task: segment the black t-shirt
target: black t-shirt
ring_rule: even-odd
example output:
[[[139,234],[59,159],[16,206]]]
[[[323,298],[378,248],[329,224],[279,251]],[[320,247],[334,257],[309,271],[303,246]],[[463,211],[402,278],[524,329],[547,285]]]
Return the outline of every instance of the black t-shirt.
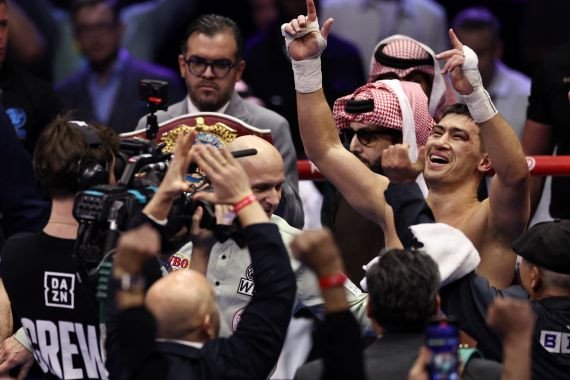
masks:
[[[520,286],[513,286],[499,290],[491,287],[486,279],[473,272],[461,279],[443,287],[440,292],[442,303],[442,309],[446,314],[455,316],[458,320],[461,328],[478,341],[477,347],[486,357],[493,360],[502,361],[502,345],[499,337],[486,323],[487,310],[495,298],[504,297],[527,299],[528,295]],[[567,379],[570,372],[570,319],[570,297],[549,297],[531,302],[536,319],[532,343],[532,369],[533,379]]]
[[[557,155],[570,155],[570,101],[568,97],[570,89],[570,44],[566,44],[546,58],[533,77],[526,118],[552,127],[552,136],[554,145],[558,147]],[[570,218],[570,204],[567,200],[567,196],[570,189],[570,177],[559,177],[553,177],[550,212],[553,217],[560,218]]]
[[[77,379],[91,379],[106,378],[107,374],[102,356],[100,341],[98,314],[98,305],[91,287],[85,279],[80,280],[72,256],[75,240],[56,238],[41,232],[36,234],[13,238],[6,241],[1,253],[0,274],[10,300],[14,317],[21,322],[32,345],[35,359],[48,378]]]

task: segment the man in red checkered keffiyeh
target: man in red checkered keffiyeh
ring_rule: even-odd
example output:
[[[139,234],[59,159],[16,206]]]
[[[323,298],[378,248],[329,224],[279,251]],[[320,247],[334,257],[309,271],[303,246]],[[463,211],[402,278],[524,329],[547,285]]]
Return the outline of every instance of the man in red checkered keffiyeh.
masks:
[[[393,35],[379,42],[374,50],[374,54],[371,58],[368,83],[383,79],[397,79],[419,83],[429,99],[429,111],[435,120],[440,120],[444,109],[457,101],[455,94],[448,80],[443,77],[440,66],[432,49],[412,38],[402,35]]]
[[[333,109],[333,115],[337,128],[342,135],[350,137],[350,141],[345,141],[348,148],[363,162],[375,172],[381,173],[381,167],[380,158],[382,151],[392,144],[401,142],[406,143],[410,146],[410,158],[413,162],[417,159],[418,147],[424,146],[430,133],[432,127],[435,123],[429,112],[426,96],[418,84],[406,81],[384,80],[367,84],[357,89],[354,93],[338,99],[335,103]],[[370,142],[360,136],[361,130],[365,130],[370,137]],[[427,195],[427,189],[421,177],[419,183]]]

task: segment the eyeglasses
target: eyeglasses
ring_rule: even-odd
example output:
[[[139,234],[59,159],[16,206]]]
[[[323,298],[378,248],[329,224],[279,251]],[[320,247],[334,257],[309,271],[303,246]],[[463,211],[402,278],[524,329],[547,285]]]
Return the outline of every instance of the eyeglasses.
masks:
[[[191,73],[196,76],[200,76],[210,67],[215,78],[220,79],[225,78],[228,74],[237,64],[232,62],[228,59],[210,60],[195,56],[193,56],[185,61]]]
[[[117,23],[112,21],[108,21],[106,22],[100,22],[95,24],[87,25],[77,25],[75,30],[78,35],[85,35],[90,33],[95,34],[107,33],[114,29],[117,25]]]
[[[368,146],[376,140],[378,135],[384,135],[392,139],[401,139],[401,131],[389,128],[374,129],[362,128],[355,131],[351,128],[345,128],[340,131],[340,137],[343,144],[347,147],[349,147],[355,134],[360,143],[364,146]]]

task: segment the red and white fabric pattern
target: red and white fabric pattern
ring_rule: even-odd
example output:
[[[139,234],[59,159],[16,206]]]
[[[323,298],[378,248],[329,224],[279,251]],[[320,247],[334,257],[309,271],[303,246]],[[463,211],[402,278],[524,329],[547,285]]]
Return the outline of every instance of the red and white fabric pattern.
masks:
[[[413,39],[409,38],[400,38],[406,36],[396,35],[383,40],[378,44],[374,50],[375,53],[383,45],[382,53],[388,56],[403,59],[413,60],[424,59],[434,59],[427,50],[422,47],[420,43]],[[433,65],[422,65],[403,69],[380,64],[374,57],[372,57],[369,75],[369,82],[374,81],[377,76],[386,73],[396,73],[401,78],[405,77],[413,71],[418,71],[423,72],[433,77],[434,73],[434,69]],[[398,38],[393,38],[397,36]]]
[[[441,73],[441,68],[433,50],[426,45],[419,42],[414,39],[404,35],[394,35],[380,41],[375,47],[373,56],[371,58],[368,81],[372,83],[380,74],[393,73],[402,79],[412,72],[417,71],[425,73],[429,75],[433,78],[431,93],[429,96],[429,109],[430,113],[436,120],[440,119],[443,111],[447,106],[457,102],[456,96],[450,83]],[[403,69],[382,64],[376,60],[375,56],[377,51],[383,45],[382,52],[386,55],[397,59],[412,60],[433,59],[433,65],[421,65]]]
[[[415,131],[415,141],[406,141],[409,139],[403,138],[403,142],[416,146],[424,146],[435,122],[428,111],[427,97],[417,83],[386,80],[367,84],[357,89],[353,94],[342,97],[336,100],[333,107],[333,117],[339,130],[349,127],[351,122],[358,122],[373,127],[403,130],[403,116],[399,98],[391,82],[397,82],[401,87],[406,98],[401,101],[408,103],[414,118],[409,119],[405,128]],[[373,99],[374,103],[374,111],[362,113],[346,113],[345,108],[346,104],[350,99],[361,100]],[[407,135],[403,133],[404,138]]]

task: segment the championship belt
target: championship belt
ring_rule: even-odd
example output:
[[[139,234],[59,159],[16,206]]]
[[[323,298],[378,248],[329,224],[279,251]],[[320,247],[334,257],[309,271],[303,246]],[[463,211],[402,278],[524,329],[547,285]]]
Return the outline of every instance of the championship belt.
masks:
[[[203,112],[199,113],[182,115],[159,124],[158,132],[154,141],[157,144],[163,144],[162,153],[173,153],[177,136],[181,133],[185,134],[189,133],[193,130],[197,130],[196,141],[199,143],[210,144],[218,148],[231,142],[240,136],[247,135],[256,135],[272,143],[271,131],[268,129],[260,129],[252,126],[232,116],[220,113],[212,112]],[[146,139],[146,130],[138,130],[133,132],[123,133],[119,136],[123,139],[131,138]]]

